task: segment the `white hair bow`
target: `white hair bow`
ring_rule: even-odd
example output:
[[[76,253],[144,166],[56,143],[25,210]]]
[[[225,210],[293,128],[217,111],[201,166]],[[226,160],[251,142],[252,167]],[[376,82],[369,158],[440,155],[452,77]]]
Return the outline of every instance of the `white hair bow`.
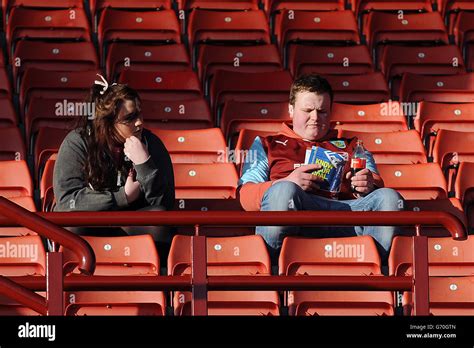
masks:
[[[107,90],[109,86],[108,82],[107,81],[102,75],[98,74],[95,75],[99,76],[102,81],[96,80],[95,79],[94,84],[98,85],[103,86],[102,92],[101,90],[100,93],[102,96]],[[110,86],[116,85],[116,83],[114,83]]]

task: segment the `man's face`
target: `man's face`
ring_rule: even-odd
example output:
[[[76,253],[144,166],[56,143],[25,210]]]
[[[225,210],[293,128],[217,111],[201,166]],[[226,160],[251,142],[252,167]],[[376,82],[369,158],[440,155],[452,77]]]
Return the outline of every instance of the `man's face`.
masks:
[[[115,126],[119,134],[123,139],[124,143],[127,138],[134,136],[141,140],[142,131],[143,127],[143,119],[141,115],[137,113],[134,101],[130,100],[125,100],[119,112]]]
[[[304,91],[296,94],[295,105],[289,105],[289,113],[293,123],[293,131],[304,139],[312,141],[315,141],[325,136],[329,131],[329,120],[331,112],[331,106],[330,95],[327,93],[319,94],[312,92]]]

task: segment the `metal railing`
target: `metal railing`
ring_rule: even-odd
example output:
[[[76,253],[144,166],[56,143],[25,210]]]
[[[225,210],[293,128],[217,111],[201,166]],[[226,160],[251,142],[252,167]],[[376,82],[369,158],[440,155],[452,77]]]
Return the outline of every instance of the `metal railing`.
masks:
[[[414,315],[429,315],[428,238],[420,235],[420,226],[444,226],[455,240],[466,240],[465,228],[458,218],[445,212],[352,212],[320,211],[280,212],[244,212],[224,211],[202,212],[178,211],[162,212],[158,211],[136,212],[131,211],[103,212],[32,213],[0,196],[0,227],[24,226],[74,251],[78,258],[83,276],[64,277],[62,267],[62,253],[47,252],[47,276],[0,277],[0,293],[43,314],[64,315],[63,290],[94,290],[143,290],[192,291],[192,315],[208,315],[207,293],[211,290],[351,290],[374,291],[413,291]],[[413,238],[413,275],[384,277],[368,276],[208,276],[206,264],[206,236],[210,233],[199,230],[201,226],[236,226],[272,225],[299,225],[320,226],[329,225],[346,226],[363,225],[386,226],[415,226],[417,233]],[[94,276],[95,258],[93,251],[85,240],[58,226],[134,226],[159,225],[195,226],[195,233],[191,240],[192,275],[186,276]],[[46,291],[46,300],[32,291]]]

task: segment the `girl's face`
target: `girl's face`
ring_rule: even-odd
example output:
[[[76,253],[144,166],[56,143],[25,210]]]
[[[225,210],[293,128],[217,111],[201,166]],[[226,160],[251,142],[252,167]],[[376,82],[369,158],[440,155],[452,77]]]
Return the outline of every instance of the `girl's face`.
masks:
[[[141,114],[137,112],[136,106],[134,101],[130,100],[125,100],[118,114],[115,126],[117,131],[122,138],[124,143],[127,138],[134,136],[141,140],[143,125],[143,119]]]

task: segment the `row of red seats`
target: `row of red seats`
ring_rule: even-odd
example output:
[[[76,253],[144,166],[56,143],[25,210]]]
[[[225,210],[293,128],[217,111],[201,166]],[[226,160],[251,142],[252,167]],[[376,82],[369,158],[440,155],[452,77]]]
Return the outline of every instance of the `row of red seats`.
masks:
[[[279,262],[279,275],[365,275],[382,276],[380,259],[371,236],[329,239],[285,238]],[[459,243],[449,238],[429,238],[430,305],[432,315],[473,315],[472,272],[474,265],[472,250],[474,238]],[[291,291],[284,294],[285,303],[289,308],[290,315],[394,315],[396,303],[391,292],[317,291]],[[97,261],[95,275],[137,275],[148,276],[160,274],[160,261],[151,236],[140,236],[106,238],[102,237],[84,237],[95,251]],[[227,275],[271,275],[270,260],[263,239],[259,236],[207,238],[207,274],[212,276]],[[65,293],[66,315],[164,315],[167,301],[164,292],[102,292],[81,291]],[[210,291],[209,296],[209,315],[279,315],[281,306],[278,291]],[[29,250],[36,249],[35,258],[26,254],[19,258],[4,258],[0,264],[0,274],[8,276],[29,275],[45,275],[45,252],[38,236],[3,238],[0,242],[18,246],[28,244]],[[168,259],[168,276],[191,275],[191,244],[189,236],[176,236],[173,241]],[[412,276],[411,237],[395,237],[389,260],[389,276]],[[191,315],[191,293],[177,291],[171,294],[171,301],[175,315]],[[34,315],[33,311],[1,299],[2,315],[15,314]],[[64,269],[67,274],[78,276],[76,256],[70,251],[62,248],[64,255]],[[406,315],[410,315],[412,306],[411,293],[407,292],[403,296],[402,306]]]

